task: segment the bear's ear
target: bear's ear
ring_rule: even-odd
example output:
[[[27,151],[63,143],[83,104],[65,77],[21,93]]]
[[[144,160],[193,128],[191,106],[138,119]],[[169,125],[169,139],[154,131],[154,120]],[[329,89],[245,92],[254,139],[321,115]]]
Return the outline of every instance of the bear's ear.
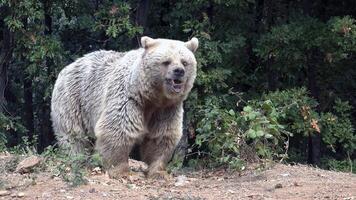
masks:
[[[197,38],[195,37],[193,37],[190,41],[186,42],[185,41],[185,46],[194,53],[197,49],[199,45],[199,42]]]
[[[141,36],[141,46],[146,49],[150,48],[151,47],[155,44],[155,40],[147,36],[143,36],[142,38]]]

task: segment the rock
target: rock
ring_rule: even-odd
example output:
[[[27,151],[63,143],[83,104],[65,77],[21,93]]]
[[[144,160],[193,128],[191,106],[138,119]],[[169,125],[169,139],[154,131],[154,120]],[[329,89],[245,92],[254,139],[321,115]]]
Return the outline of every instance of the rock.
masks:
[[[21,161],[17,166],[15,172],[22,173],[26,173],[30,172],[33,168],[39,165],[42,160],[43,159],[37,156],[34,155],[29,157]]]
[[[100,167],[94,167],[96,168],[92,169],[91,175],[97,175],[102,174],[102,171]]]
[[[15,193],[11,194],[12,199],[13,198],[18,197],[16,198],[21,198],[25,196],[25,193],[21,192],[17,193]]]
[[[297,182],[294,182],[293,185],[296,186],[300,186],[302,185]]]
[[[181,176],[178,176],[176,182],[173,184],[178,187],[183,186],[185,185],[187,181],[187,177],[183,175],[179,175]]]
[[[0,198],[2,196],[6,196],[11,194],[9,191],[5,190],[1,190],[0,193]]]
[[[46,192],[42,193],[41,197],[42,195],[42,199],[43,198],[47,199],[51,197],[51,194]]]
[[[228,193],[235,194],[236,192],[232,190],[228,189],[230,190],[227,190]]]
[[[127,188],[132,189],[136,189],[138,187],[134,184],[127,184]]]
[[[23,192],[19,192],[17,195],[17,197],[21,197],[20,198],[25,196],[25,193]]]
[[[66,199],[74,199],[74,197],[70,196],[66,196]]]
[[[89,193],[95,193],[96,192],[95,188],[91,188],[89,191]]]
[[[283,185],[280,183],[276,184],[275,187],[276,189],[283,188]]]
[[[285,174],[281,174],[281,176],[286,177],[290,176],[290,174],[288,173],[283,173]]]

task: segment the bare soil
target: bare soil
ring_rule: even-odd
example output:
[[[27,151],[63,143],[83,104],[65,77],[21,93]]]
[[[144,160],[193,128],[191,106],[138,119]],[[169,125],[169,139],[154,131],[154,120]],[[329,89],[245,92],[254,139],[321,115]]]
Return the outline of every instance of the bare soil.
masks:
[[[304,165],[294,165],[274,164],[267,169],[263,170],[246,170],[240,174],[236,172],[232,173],[224,170],[206,171],[188,171],[173,175],[170,180],[147,180],[140,171],[142,167],[140,163],[131,162],[133,171],[130,177],[117,180],[110,179],[106,174],[98,172],[93,173],[87,176],[88,183],[77,187],[71,187],[60,178],[55,176],[46,170],[39,170],[35,172],[23,174],[5,171],[5,167],[11,166],[7,156],[0,156],[0,199],[65,199],[91,199],[95,200],[104,199],[305,199],[342,199],[347,200],[356,199],[356,174],[329,171],[323,170]]]

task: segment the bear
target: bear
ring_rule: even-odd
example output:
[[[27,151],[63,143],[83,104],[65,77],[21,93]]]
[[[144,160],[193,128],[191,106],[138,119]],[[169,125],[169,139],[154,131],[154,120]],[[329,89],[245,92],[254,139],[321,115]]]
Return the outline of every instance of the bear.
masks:
[[[194,54],[199,46],[198,39],[194,37],[186,42],[160,38],[154,39],[144,35],[141,39],[141,48],[125,52],[121,52],[101,50],[87,54],[68,65],[61,70],[54,85],[51,102],[51,117],[53,129],[59,145],[68,151],[69,155],[82,154],[89,155],[96,151],[101,156],[104,168],[112,179],[127,176],[129,172],[128,160],[133,147],[137,145],[141,160],[149,166],[145,176],[155,178],[163,178],[168,175],[165,169],[182,135],[183,123],[183,103],[193,86],[197,71],[197,62]]]

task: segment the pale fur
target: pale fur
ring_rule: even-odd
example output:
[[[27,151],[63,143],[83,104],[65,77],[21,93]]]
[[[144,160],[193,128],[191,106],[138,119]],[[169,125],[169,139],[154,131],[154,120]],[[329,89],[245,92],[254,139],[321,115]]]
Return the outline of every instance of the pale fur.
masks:
[[[149,165],[148,175],[164,169],[182,135],[183,108],[182,103],[186,98],[192,87],[196,76],[196,61],[193,53],[198,48],[198,40],[194,38],[186,43],[180,41],[163,39],[154,39],[147,37],[142,37],[141,41],[143,48],[123,53],[111,51],[99,51],[88,54],[67,66],[61,71],[55,84],[52,96],[51,113],[54,131],[61,146],[68,149],[71,154],[85,153],[91,153],[94,146],[102,157],[106,168],[113,171],[110,175],[114,177],[128,170],[128,157],[133,145],[139,144],[142,159]],[[178,94],[171,94],[162,84],[166,76],[170,76],[174,68],[182,66],[182,58],[190,64],[185,67],[185,76],[186,84],[183,92]],[[172,61],[168,67],[164,67],[161,63],[168,59]]]

